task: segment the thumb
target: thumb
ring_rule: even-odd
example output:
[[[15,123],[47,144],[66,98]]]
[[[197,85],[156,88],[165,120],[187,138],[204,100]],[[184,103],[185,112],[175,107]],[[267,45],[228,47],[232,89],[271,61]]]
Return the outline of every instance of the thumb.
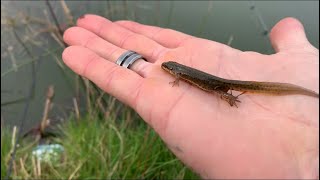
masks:
[[[276,52],[285,51],[296,50],[300,50],[310,46],[310,44],[306,36],[303,25],[302,26],[301,22],[294,18],[289,17],[283,19],[276,24],[272,29],[270,33],[270,37],[271,43]]]

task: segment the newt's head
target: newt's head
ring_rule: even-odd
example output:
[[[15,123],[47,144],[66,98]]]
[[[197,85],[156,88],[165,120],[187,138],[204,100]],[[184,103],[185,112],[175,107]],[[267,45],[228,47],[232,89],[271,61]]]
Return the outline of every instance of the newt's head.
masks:
[[[183,65],[173,61],[169,61],[167,62],[163,62],[161,65],[162,69],[163,69],[171,73],[180,71],[181,70],[181,66],[183,66]]]

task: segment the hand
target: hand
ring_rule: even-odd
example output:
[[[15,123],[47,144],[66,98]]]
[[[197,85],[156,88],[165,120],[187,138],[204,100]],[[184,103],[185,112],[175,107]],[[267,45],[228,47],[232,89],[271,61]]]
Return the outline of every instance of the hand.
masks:
[[[78,19],[77,26],[69,28],[64,35],[65,42],[71,46],[63,51],[63,60],[73,71],[89,79],[95,83],[102,89],[131,107],[158,133],[175,155],[205,178],[315,178],[318,174],[319,152],[318,146],[319,122],[319,99],[301,95],[274,96],[263,94],[253,94],[247,93],[240,96],[239,108],[232,107],[215,94],[205,92],[182,81],[179,86],[172,87],[169,83],[175,79],[160,68],[161,63],[167,61],[175,61],[201,70],[220,77],[231,79],[262,81],[285,82],[299,85],[318,92],[319,82],[319,52],[308,41],[300,22],[292,18],[282,19],[272,30],[270,35],[271,41],[276,53],[271,55],[266,55],[255,52],[244,52],[213,41],[198,38],[172,30],[125,21],[112,22],[102,17],[94,15],[86,15]],[[148,61],[137,60],[129,70],[115,64],[116,59],[127,50],[132,50],[144,56]]]

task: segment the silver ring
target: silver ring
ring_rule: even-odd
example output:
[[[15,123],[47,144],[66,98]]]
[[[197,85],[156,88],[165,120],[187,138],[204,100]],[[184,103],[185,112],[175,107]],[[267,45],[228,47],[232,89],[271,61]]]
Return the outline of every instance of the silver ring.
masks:
[[[143,57],[141,55],[137,54],[132,54],[132,55],[128,57],[122,65],[123,67],[127,68],[131,67],[129,66],[132,65],[135,61],[139,59],[143,59]]]
[[[121,66],[126,68],[130,68],[130,67],[136,60],[141,59],[145,60],[142,55],[135,53],[137,52],[131,51],[127,51],[124,53],[117,59],[116,64],[120,65]]]
[[[127,51],[124,53],[117,59],[116,64],[120,65],[121,66],[127,58],[133,54],[135,54],[135,52],[133,51]]]

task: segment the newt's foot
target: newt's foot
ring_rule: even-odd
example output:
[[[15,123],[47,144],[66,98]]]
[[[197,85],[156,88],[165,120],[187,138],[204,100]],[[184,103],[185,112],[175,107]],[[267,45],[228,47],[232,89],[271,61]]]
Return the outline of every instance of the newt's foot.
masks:
[[[172,87],[177,86],[179,86],[179,79],[175,79],[174,81],[168,83],[173,85],[172,86]]]
[[[230,106],[234,106],[233,105],[238,108],[237,103],[237,102],[240,103],[242,102],[239,100],[238,101],[238,96],[233,96],[232,94],[228,94],[231,95],[227,97],[229,98],[225,99],[230,105]]]
[[[238,108],[237,103],[241,103],[241,101],[237,98],[241,95],[245,93],[246,92],[243,92],[236,96],[233,95],[231,91],[231,93],[223,92],[224,91],[220,92],[221,96],[220,97],[229,103],[230,106],[234,106]]]

